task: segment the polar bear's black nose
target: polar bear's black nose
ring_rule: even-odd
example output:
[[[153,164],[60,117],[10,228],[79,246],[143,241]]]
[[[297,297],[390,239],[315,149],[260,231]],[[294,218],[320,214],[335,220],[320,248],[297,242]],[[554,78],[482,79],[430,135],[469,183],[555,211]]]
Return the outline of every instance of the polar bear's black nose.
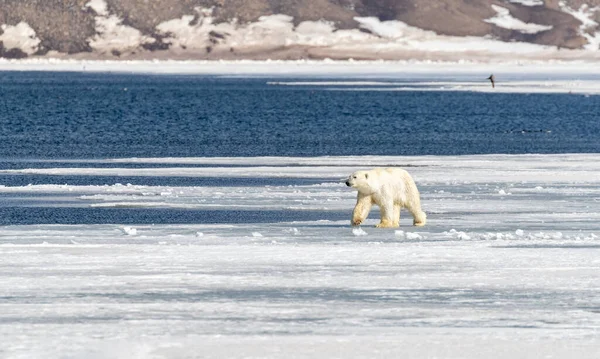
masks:
[[[348,186],[350,186],[350,182],[348,181],[347,181],[344,183]]]

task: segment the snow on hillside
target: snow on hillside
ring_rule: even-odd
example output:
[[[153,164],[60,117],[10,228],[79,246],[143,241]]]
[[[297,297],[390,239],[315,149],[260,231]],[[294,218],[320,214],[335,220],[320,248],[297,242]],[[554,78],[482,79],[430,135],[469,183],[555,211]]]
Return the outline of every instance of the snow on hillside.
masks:
[[[509,0],[509,2],[518,4],[526,6],[540,6],[544,5],[544,1],[542,0]]]
[[[516,30],[522,33],[528,34],[532,34],[552,29],[552,26],[542,25],[522,22],[522,21],[511,16],[508,9],[497,5],[492,5],[492,8],[497,12],[496,16],[489,19],[486,19],[483,21],[494,24],[499,27],[512,30]]]
[[[582,5],[579,9],[575,10],[566,5],[564,1],[560,1],[559,5],[563,11],[570,14],[581,22],[580,30],[580,34],[588,40],[588,44],[584,48],[595,51],[600,50],[600,31],[592,31],[598,27],[598,23],[592,19],[596,11],[600,10],[600,7],[589,8],[586,4]]]
[[[353,49],[358,51],[389,50],[407,50],[458,52],[481,51],[512,53],[517,52],[532,52],[549,50],[549,47],[522,43],[509,43],[488,39],[469,37],[440,36],[432,32],[409,26],[399,21],[381,21],[376,18],[354,18],[363,29],[369,30],[371,34],[355,30],[337,30],[331,23],[306,21],[294,27],[292,17],[285,15],[262,16],[258,22],[245,25],[224,23],[214,24],[206,9],[198,9],[199,22],[191,24],[192,17],[186,16],[179,20],[172,20],[158,26],[158,30],[165,34],[170,34],[166,41],[186,49],[204,49],[211,44],[209,40],[212,34],[219,34],[215,41],[218,45],[227,49],[248,48],[274,48],[282,46],[306,46]],[[525,24],[524,29],[542,31],[541,25]]]
[[[41,41],[37,38],[34,30],[27,24],[22,21],[15,26],[9,26],[5,24],[1,25],[2,33],[0,36],[0,41],[5,48],[10,49],[16,48],[21,50],[25,53],[30,55],[36,52]]]
[[[224,57],[229,53],[265,51],[284,48],[305,47],[315,49],[319,56],[325,56],[318,51],[329,52],[333,54],[353,54],[358,57],[373,57],[387,53],[407,57],[415,51],[429,53],[464,53],[466,58],[480,54],[489,58],[497,54],[516,56],[536,53],[545,54],[550,57],[558,55],[554,47],[514,42],[503,42],[491,38],[446,36],[410,26],[400,21],[381,21],[374,17],[355,17],[360,27],[367,32],[356,29],[339,30],[328,21],[305,21],[295,26],[293,17],[277,14],[261,17],[255,22],[241,24],[236,21],[215,23],[213,9],[196,7],[193,13],[163,22],[156,26],[156,33],[165,37],[164,42],[172,45],[168,51],[172,54],[205,55],[209,53],[221,53]],[[90,0],[85,5],[95,13],[96,34],[87,40],[96,54],[136,55],[151,54],[142,46],[154,43],[156,39],[144,35],[137,29],[124,24],[122,19],[110,13],[105,0]],[[0,37],[6,49],[17,48],[28,54],[34,54],[40,41],[27,23],[21,23],[15,27],[3,25],[4,32]],[[525,23],[513,17],[507,8],[491,5],[498,15],[484,21],[500,27],[530,34],[550,30],[553,26]],[[591,26],[596,24],[591,18],[592,10],[584,6],[576,11],[562,4],[563,10],[583,21],[581,32],[590,42],[587,49],[596,49],[599,42],[595,33],[588,33]],[[539,5],[535,0],[517,2],[529,6]],[[50,56],[62,55],[52,52]]]
[[[439,36],[433,32],[411,27],[400,21],[381,21],[376,18],[354,18],[363,29],[369,30],[372,35],[358,30],[337,30],[331,23],[306,21],[294,27],[292,17],[285,15],[262,16],[256,23],[244,25],[225,23],[214,24],[209,9],[196,9],[201,19],[194,24],[191,20],[193,16],[185,16],[181,19],[162,23],[156,28],[163,33],[171,35],[165,40],[179,48],[203,50],[210,45],[211,33],[221,35],[214,40],[218,45],[227,49],[250,48],[274,48],[284,46],[308,46],[353,49],[366,52],[379,49],[400,50],[444,51],[449,52],[482,51],[511,53],[518,52],[531,52],[548,50],[548,47],[522,43],[508,43],[487,39],[463,37]],[[539,25],[527,24],[526,29],[539,29]]]
[[[85,5],[94,10],[98,16],[95,17],[97,35],[90,39],[90,46],[95,50],[101,53],[109,53],[113,51],[126,52],[136,51],[142,44],[154,42],[156,40],[142,35],[140,31],[134,28],[122,24],[123,20],[114,15],[110,15],[108,11],[106,2],[103,0],[91,0]]]

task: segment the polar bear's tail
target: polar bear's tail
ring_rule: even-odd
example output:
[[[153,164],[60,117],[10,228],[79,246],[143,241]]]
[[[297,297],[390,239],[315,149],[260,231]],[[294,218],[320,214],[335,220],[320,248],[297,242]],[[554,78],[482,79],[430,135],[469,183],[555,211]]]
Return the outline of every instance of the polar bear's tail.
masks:
[[[426,220],[427,216],[426,216],[425,212],[421,211],[417,211],[419,212],[414,213],[414,218],[413,225],[416,226],[423,226],[426,224]]]

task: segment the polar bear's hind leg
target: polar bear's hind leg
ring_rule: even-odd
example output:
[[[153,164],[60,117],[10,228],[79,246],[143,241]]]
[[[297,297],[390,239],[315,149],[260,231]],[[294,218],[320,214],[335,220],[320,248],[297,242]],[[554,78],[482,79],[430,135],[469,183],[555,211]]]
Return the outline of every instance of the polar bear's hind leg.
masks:
[[[395,212],[395,206],[391,199],[386,201],[380,206],[381,218],[381,222],[375,227],[380,228],[395,228],[399,226],[396,222],[395,216],[394,218]],[[399,220],[399,215],[398,218]]]
[[[395,204],[394,207],[393,222],[394,227],[399,227],[400,225],[400,219],[401,207],[399,204]]]
[[[382,219],[380,223],[376,225],[376,228],[396,228],[399,226],[397,225],[396,225],[391,221],[388,219]]]
[[[413,223],[414,226],[424,226],[426,223],[426,216],[425,212],[421,211],[419,207],[418,211],[416,211],[412,212],[413,218],[414,218]]]

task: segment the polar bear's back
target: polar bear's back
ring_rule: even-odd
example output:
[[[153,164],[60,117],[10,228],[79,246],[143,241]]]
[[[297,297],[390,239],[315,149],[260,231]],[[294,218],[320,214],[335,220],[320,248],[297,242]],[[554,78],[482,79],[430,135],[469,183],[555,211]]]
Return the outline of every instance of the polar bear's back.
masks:
[[[405,169],[394,167],[389,167],[387,168],[376,168],[371,171],[375,171],[382,187],[388,187],[386,188],[381,188],[383,192],[394,197],[394,202],[402,204],[404,206],[410,205],[413,201],[419,201],[419,192],[411,175]]]
[[[371,171],[376,172],[378,178],[383,180],[392,182],[395,181],[399,181],[406,182],[407,179],[414,184],[411,175],[405,170],[401,168],[395,167],[390,167],[386,168],[375,168]]]
[[[389,174],[395,177],[407,177],[405,176],[411,177],[409,173],[405,170],[401,168],[397,167],[389,167],[387,168],[378,168],[378,170],[380,170]]]

